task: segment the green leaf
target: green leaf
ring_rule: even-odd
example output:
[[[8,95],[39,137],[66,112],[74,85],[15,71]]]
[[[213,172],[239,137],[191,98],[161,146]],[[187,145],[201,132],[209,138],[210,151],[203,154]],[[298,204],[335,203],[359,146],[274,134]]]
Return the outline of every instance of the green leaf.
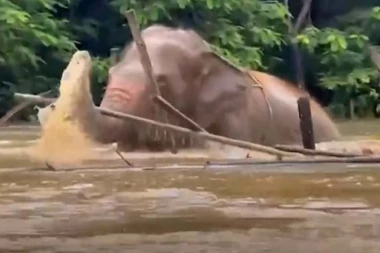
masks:
[[[206,4],[208,9],[212,10],[214,7],[214,0],[206,0]]]
[[[337,39],[337,41],[341,49],[345,49],[343,50],[347,49],[347,43],[346,39],[342,36],[338,36]]]
[[[339,45],[336,40],[335,40],[331,42],[330,47],[331,51],[333,52],[337,52],[339,49]]]

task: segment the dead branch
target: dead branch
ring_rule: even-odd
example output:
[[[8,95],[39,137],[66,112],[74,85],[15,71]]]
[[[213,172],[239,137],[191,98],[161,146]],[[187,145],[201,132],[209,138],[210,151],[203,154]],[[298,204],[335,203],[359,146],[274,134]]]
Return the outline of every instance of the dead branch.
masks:
[[[247,149],[265,153],[277,156],[280,158],[283,156],[294,156],[294,154],[292,153],[281,151],[274,148],[268,147],[261,145],[225,137],[211,134],[206,132],[195,132],[187,128],[185,128],[166,123],[163,123],[156,121],[128,114],[106,109],[105,108],[95,107],[98,111],[105,115],[129,121],[133,121],[152,125],[174,131],[186,134],[192,135],[228,145],[234,146]],[[25,99],[33,101],[33,103],[45,103],[49,104],[55,101],[57,99],[45,98],[35,95],[16,93],[15,96],[19,99]]]
[[[338,152],[334,152],[318,150],[305,149],[303,148],[293,146],[281,145],[275,145],[275,148],[280,150],[288,152],[292,152],[299,153],[304,155],[321,156],[340,157],[358,157],[362,156],[361,154],[343,153]]]
[[[31,101],[26,100],[18,104],[12,108],[1,118],[0,119],[0,126],[4,126],[9,120],[19,112],[25,108],[33,104],[33,102]],[[50,92],[51,94],[51,90],[43,92],[42,92],[37,95],[42,96],[49,94]]]
[[[132,166],[134,165],[126,159],[121,153],[118,149],[115,149],[115,153],[122,159],[124,163],[131,167]]]
[[[216,160],[207,162],[208,165],[227,165],[231,166],[244,165],[255,165],[262,164],[260,165],[290,164],[307,164],[336,163],[340,164],[345,163],[359,163],[363,164],[368,163],[380,163],[380,156],[361,156],[359,157],[336,157],[332,158],[332,157],[328,158],[324,157],[324,158],[302,158],[296,159],[298,158],[289,159],[278,161],[258,161],[250,158],[242,159],[220,160]]]
[[[146,76],[148,77],[150,85],[152,85],[153,90],[155,91],[155,95],[161,95],[160,92],[159,87],[153,75],[153,70],[151,62],[148,54],[147,51],[146,45],[144,41],[141,36],[139,26],[136,20],[135,12],[134,10],[130,10],[126,12],[126,16],[132,35],[137,47],[138,51],[140,55],[140,60],[144,70]]]
[[[38,95],[19,93],[15,93],[14,96],[15,100],[18,101],[28,101],[32,104],[44,104],[46,105],[54,102],[58,99],[56,98],[46,98]]]

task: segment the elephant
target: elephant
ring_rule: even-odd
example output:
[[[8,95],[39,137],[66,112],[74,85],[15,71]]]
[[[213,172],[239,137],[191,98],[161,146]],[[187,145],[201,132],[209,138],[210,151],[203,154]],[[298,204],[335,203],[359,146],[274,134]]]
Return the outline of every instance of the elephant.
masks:
[[[162,97],[209,133],[239,140],[270,146],[278,144],[302,144],[299,126],[297,99],[308,93],[281,79],[267,73],[239,68],[235,66],[214,52],[211,46],[195,30],[164,26],[155,24],[142,30],[141,34],[151,61],[153,76],[157,83]],[[107,109],[165,122],[185,127],[190,127],[184,122],[156,106],[151,98],[154,90],[140,61],[140,56],[136,43],[132,42],[126,46],[120,54],[119,60],[109,70],[109,76],[104,95],[99,107]],[[138,149],[161,150],[173,147],[180,148],[194,147],[205,143],[200,139],[151,126],[126,121],[99,114],[95,116],[96,132],[94,138],[101,143],[109,143],[116,142],[120,150],[129,151]],[[338,139],[340,135],[338,128],[321,106],[312,98],[310,98],[315,140],[318,142]]]

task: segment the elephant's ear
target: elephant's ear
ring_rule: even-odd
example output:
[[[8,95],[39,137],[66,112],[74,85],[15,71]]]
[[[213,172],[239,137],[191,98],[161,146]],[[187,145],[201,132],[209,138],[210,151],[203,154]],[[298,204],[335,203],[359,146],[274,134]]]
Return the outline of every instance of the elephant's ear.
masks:
[[[221,117],[226,113],[237,108],[241,107],[242,103],[245,103],[245,95],[250,81],[244,71],[235,66],[213,52],[204,52],[200,54],[200,62],[201,69],[199,81],[198,100],[196,106],[195,116],[198,123],[205,128],[209,127],[210,125]]]

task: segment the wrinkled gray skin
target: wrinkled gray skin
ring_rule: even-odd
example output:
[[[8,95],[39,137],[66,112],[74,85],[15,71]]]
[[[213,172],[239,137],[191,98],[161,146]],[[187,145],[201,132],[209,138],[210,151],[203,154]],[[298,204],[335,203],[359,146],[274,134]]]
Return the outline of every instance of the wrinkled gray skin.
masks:
[[[194,32],[189,30],[175,29],[157,25],[142,30],[142,36],[146,44],[154,72],[154,76],[159,84],[162,96],[178,109],[192,119],[209,132],[228,137],[267,145],[282,144],[301,144],[296,99],[304,93],[275,77],[259,72],[251,72],[259,77],[264,89],[252,87],[254,83],[246,74],[230,65],[212,52],[208,44]],[[135,42],[124,50],[120,61],[110,69],[108,85],[100,107],[153,119],[158,119],[150,98],[152,91],[143,70]],[[177,134],[173,135],[163,130],[129,122],[105,116],[97,115],[97,140],[103,143],[118,142],[119,148],[126,150],[139,148],[158,149],[169,148],[175,143],[177,147],[187,147],[195,141]],[[316,102],[312,100],[311,107],[313,115],[314,127],[316,141],[333,140],[339,138],[339,132],[335,125],[323,110]],[[169,122],[179,125],[186,126],[180,122],[169,115]],[[270,106],[273,111],[272,121],[264,94],[268,97]],[[162,113],[159,117],[162,122]]]

